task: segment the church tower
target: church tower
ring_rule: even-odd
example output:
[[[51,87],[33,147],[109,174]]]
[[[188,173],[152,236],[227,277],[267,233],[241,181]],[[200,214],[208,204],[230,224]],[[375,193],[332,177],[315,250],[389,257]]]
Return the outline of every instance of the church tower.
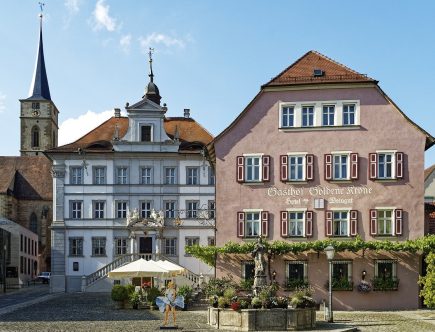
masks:
[[[40,155],[42,151],[58,146],[58,110],[51,99],[44,58],[42,28],[42,20],[43,16],[41,11],[40,18],[40,25],[39,42],[36,59],[35,70],[31,84],[28,98],[20,100],[21,108],[20,116],[21,128],[21,138],[20,151],[22,156],[29,156]]]

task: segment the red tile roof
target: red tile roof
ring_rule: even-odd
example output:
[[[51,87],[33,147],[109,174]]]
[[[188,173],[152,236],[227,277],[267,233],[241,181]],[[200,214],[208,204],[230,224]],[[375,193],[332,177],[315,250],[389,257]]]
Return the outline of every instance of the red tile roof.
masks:
[[[127,133],[129,122],[127,117],[112,117],[79,139],[72,143],[48,150],[47,152],[76,152],[79,148],[88,152],[111,152],[113,147],[111,142],[115,133],[115,126],[118,126],[119,136],[121,138]],[[167,134],[170,138],[174,138],[177,130],[179,138],[181,142],[180,150],[191,149],[192,143],[203,145],[207,144],[213,140],[213,136],[200,125],[193,118],[176,117],[171,118],[165,118],[164,123],[164,127]]]
[[[20,157],[0,157],[0,194],[5,194],[9,193],[18,199],[27,199],[48,200],[52,200],[52,189],[51,162],[44,156],[24,156]]]
[[[353,70],[315,51],[309,51],[300,58],[263,86],[264,87],[287,85],[309,84],[318,83],[339,83],[343,82],[347,83],[356,82],[369,82],[378,83],[375,80]],[[314,76],[314,70],[319,70],[323,71],[323,76]]]

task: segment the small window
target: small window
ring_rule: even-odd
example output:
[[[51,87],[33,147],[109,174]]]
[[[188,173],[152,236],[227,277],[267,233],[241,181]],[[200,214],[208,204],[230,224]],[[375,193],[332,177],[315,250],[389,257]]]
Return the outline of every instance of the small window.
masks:
[[[246,156],[245,159],[245,181],[248,182],[260,182],[261,180],[261,156]]]
[[[94,184],[99,185],[107,184],[106,183],[106,167],[102,167],[98,166],[93,168],[94,174],[93,181],[94,179]]]
[[[69,255],[72,256],[83,256],[83,238],[81,237],[70,237],[69,240]]]
[[[72,185],[76,185],[83,184],[83,167],[71,167],[70,170],[70,182]]]
[[[199,183],[199,168],[197,167],[187,167],[186,170],[186,184],[189,185],[198,185]]]
[[[283,107],[281,113],[282,111],[281,123],[281,127],[283,128],[287,128],[294,127],[294,107]]]
[[[394,177],[394,153],[379,153],[378,156],[378,178],[381,179],[393,179]]]
[[[142,201],[141,203],[140,201],[141,211],[141,217],[144,218],[150,218],[151,213],[152,209],[152,201]]]
[[[77,272],[78,270],[79,272],[79,262],[73,262],[73,271]]]
[[[289,169],[288,180],[291,181],[304,181],[305,179],[305,162],[306,156],[304,155],[291,155],[288,160],[289,164]]]
[[[166,167],[165,170],[165,178],[164,183],[167,184],[176,184],[176,175],[175,168],[173,167]]]
[[[375,260],[375,273],[373,281],[373,289],[382,291],[393,290],[397,290],[399,281],[397,277],[397,262],[393,260]]]
[[[32,109],[40,109],[40,103],[38,102],[32,102]]]
[[[343,125],[355,125],[355,104],[346,104],[344,105],[343,106]]]
[[[242,279],[247,280],[254,280],[255,274],[255,262],[251,260],[247,261],[242,261],[241,265]]]
[[[144,142],[151,142],[152,140],[152,126],[148,125],[145,125],[141,126],[141,141]]]
[[[144,167],[140,169],[142,170],[141,171],[140,176],[141,176],[140,181],[141,179],[141,184],[152,184],[152,168],[150,167]]]
[[[214,170],[210,165],[208,168],[208,184],[211,185],[215,185],[215,174]]]
[[[299,287],[308,286],[307,266],[307,262],[303,261],[286,261],[286,288],[289,290],[293,290]]]
[[[314,107],[312,106],[305,106],[303,107],[302,108],[302,127],[313,127],[314,125]]]
[[[345,180],[349,179],[349,154],[334,154],[333,157],[333,170],[334,180]]]
[[[127,238],[125,237],[114,238],[114,244],[115,256],[124,255],[128,253],[127,248]]]
[[[186,201],[187,212],[186,217],[189,218],[196,218],[197,216],[197,212],[199,204],[199,201]]]
[[[188,246],[199,245],[200,238],[198,237],[186,237],[185,240],[185,244],[186,248]],[[189,254],[185,253],[185,256],[192,256]]]
[[[37,217],[35,213],[32,213],[30,217],[30,221],[29,228],[33,233],[38,234],[38,222]]]
[[[294,237],[303,237],[305,232],[304,233],[305,217],[305,212],[301,211],[289,211],[288,213],[289,223],[288,221],[289,229],[289,236]]]
[[[92,256],[106,256],[106,238],[104,237],[92,237]]]
[[[259,210],[258,212],[246,212],[245,215],[245,237],[258,237],[261,233],[260,234],[261,226],[260,214]]]
[[[346,290],[350,291],[353,290],[352,273],[352,261],[332,261],[332,290]]]
[[[105,202],[103,201],[95,201],[94,204],[94,218],[97,219],[104,219],[105,217]]]
[[[165,255],[172,256],[176,256],[177,254],[177,238],[165,238]]]
[[[335,106],[331,105],[329,106],[323,106],[323,123],[322,121],[323,126],[334,126],[335,122],[334,120],[335,118]]]
[[[127,184],[128,180],[128,168],[126,167],[117,167],[116,170],[116,183],[119,184]]]
[[[165,210],[165,218],[175,218],[175,201],[166,201],[164,202]]]
[[[215,237],[208,237],[207,240],[208,246],[215,246]]]
[[[217,214],[215,214],[216,206],[215,201],[213,201],[209,200],[208,203],[208,218],[211,219],[215,219],[215,215]]]
[[[70,204],[70,218],[73,219],[82,219],[83,216],[82,212],[83,208],[83,204],[82,201],[71,201]]]
[[[39,148],[40,144],[40,131],[38,126],[34,126],[31,131],[31,135],[32,139],[31,144],[32,148]]]
[[[349,211],[333,211],[333,236],[349,236]]]
[[[392,235],[393,233],[393,210],[377,210],[377,223],[378,235]]]
[[[119,219],[126,218],[127,216],[127,202],[125,201],[120,201],[116,202],[116,217]]]

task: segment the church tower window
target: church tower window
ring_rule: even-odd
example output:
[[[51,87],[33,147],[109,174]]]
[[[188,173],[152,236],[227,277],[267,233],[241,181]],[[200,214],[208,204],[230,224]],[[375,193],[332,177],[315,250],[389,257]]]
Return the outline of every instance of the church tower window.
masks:
[[[32,213],[30,217],[30,221],[29,228],[33,233],[38,234],[38,226],[37,217],[35,213]]]
[[[31,133],[31,137],[32,141],[31,144],[32,148],[38,148],[40,145],[40,131],[38,126],[34,126],[32,129]]]

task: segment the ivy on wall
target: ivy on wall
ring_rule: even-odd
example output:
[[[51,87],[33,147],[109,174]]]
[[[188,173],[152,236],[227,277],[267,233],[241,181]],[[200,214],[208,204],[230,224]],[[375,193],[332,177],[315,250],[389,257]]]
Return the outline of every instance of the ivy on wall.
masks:
[[[419,252],[426,253],[435,252],[435,235],[429,235],[418,239],[402,241],[380,240],[364,241],[358,236],[354,239],[350,241],[336,240],[331,239],[301,242],[274,241],[270,242],[264,241],[263,243],[266,247],[267,251],[272,255],[297,254],[310,251],[321,252],[330,244],[334,247],[336,252],[350,251],[355,253],[361,250],[367,250],[397,252],[408,252],[412,253]],[[248,254],[252,252],[256,241],[235,243],[230,241],[226,243],[223,247],[194,245],[186,247],[186,252],[211,266],[215,266],[217,254]]]

